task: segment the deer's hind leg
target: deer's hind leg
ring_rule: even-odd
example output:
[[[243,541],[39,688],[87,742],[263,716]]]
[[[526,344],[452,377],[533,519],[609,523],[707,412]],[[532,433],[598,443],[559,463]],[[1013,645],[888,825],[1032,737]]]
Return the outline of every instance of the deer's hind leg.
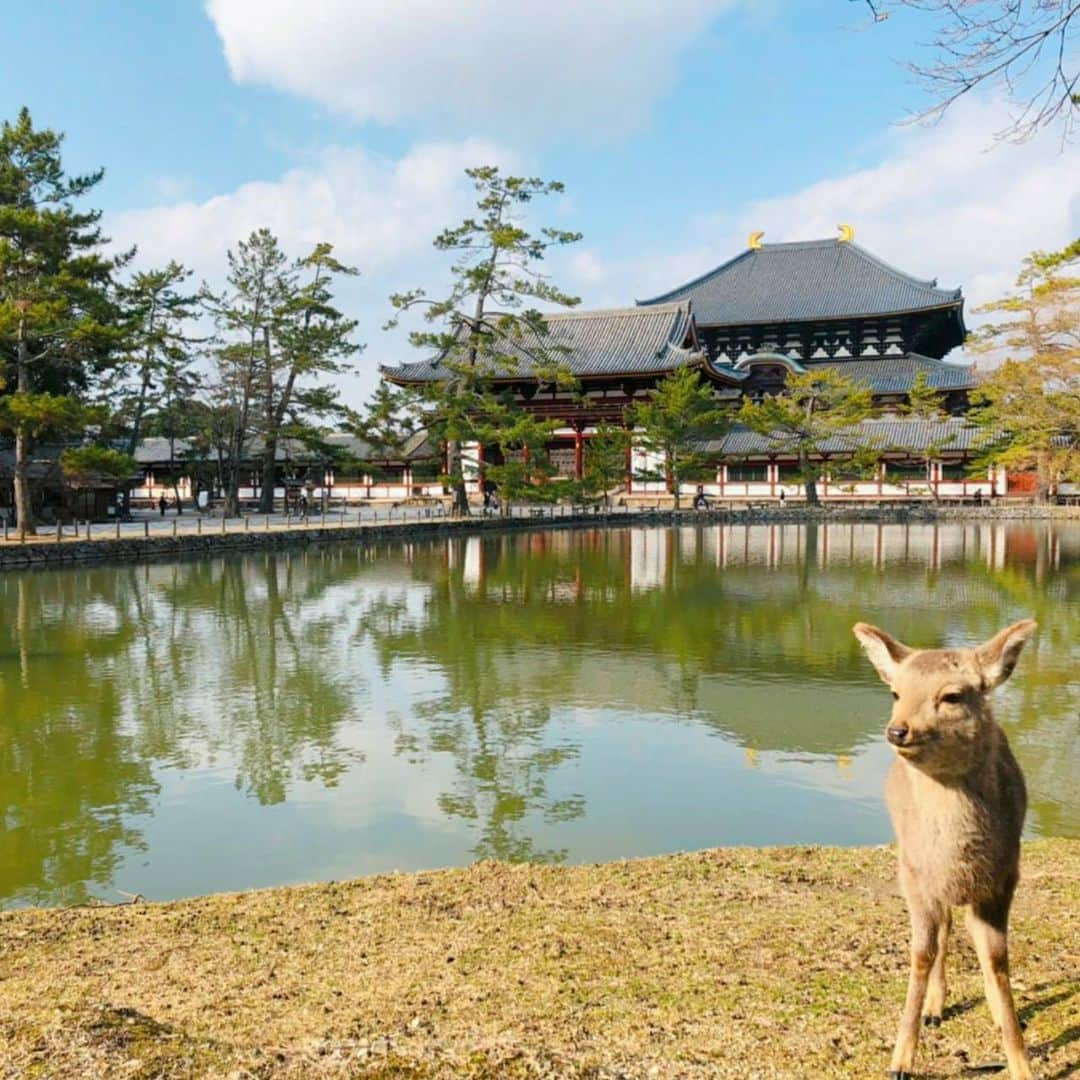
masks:
[[[1032,1075],[1012,994],[1009,973],[1007,934],[1007,922],[1010,897],[1002,897],[990,902],[975,904],[968,910],[967,921],[983,973],[989,1007],[1001,1032],[1010,1076],[1014,1080],[1031,1080]]]
[[[946,956],[952,920],[951,909],[946,908],[938,926],[936,942],[937,950],[929,976],[926,995],[922,1011],[924,1025],[939,1027],[942,1020],[947,994],[946,965]]]
[[[929,903],[909,882],[901,869],[901,885],[907,899],[912,931],[910,972],[907,993],[890,1067],[890,1077],[894,1080],[903,1080],[911,1076],[918,1044],[921,1016],[932,969],[936,964],[942,923],[946,919],[947,908]]]

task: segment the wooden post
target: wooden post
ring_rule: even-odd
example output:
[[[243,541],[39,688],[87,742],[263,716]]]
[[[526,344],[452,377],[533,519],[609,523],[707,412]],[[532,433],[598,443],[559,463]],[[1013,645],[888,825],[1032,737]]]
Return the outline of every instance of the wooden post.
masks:
[[[265,519],[264,527],[266,532],[270,532],[270,517],[268,514]]]
[[[202,526],[203,520],[201,514],[197,520],[197,535],[202,535]]]
[[[224,512],[221,521],[221,533],[224,535],[227,531],[227,518]]]
[[[172,534],[174,538],[178,535],[178,521],[175,517],[172,524]]]
[[[149,538],[149,521],[144,519],[144,538]]]
[[[121,535],[121,522],[119,516],[117,516],[115,524],[115,536],[118,541]]]
[[[59,544],[62,540],[62,523],[59,518],[57,521],[56,535],[56,539]]]

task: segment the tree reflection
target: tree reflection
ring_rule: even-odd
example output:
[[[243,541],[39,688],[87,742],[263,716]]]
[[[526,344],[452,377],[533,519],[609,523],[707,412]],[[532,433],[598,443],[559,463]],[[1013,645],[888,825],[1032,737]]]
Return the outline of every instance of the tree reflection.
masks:
[[[131,626],[110,618],[116,599],[111,590],[92,587],[83,594],[71,579],[60,576],[5,575],[0,580],[5,618],[0,634],[0,756],[0,897],[23,903],[86,902],[93,887],[108,887],[124,848],[139,849],[143,842],[130,817],[147,812],[156,787],[149,764],[140,756],[134,739],[123,730],[121,692],[113,676],[116,662],[132,644]],[[70,617],[72,607],[78,607],[84,617]]]
[[[969,643],[985,639],[1011,619],[1033,613],[1043,625],[1041,639],[1000,708],[1030,776],[1033,824],[1040,832],[1075,832],[1080,824],[1075,743],[1078,696],[1072,649],[1080,621],[1076,596],[1079,559],[1055,530],[976,526],[962,533],[955,527],[808,526],[774,530],[706,526],[688,529],[555,531],[455,540],[416,558],[411,571],[429,590],[426,610],[419,619],[383,611],[366,626],[388,672],[396,661],[435,663],[446,677],[446,695],[414,711],[417,728],[403,745],[452,754],[463,790],[442,796],[445,811],[477,822],[483,839],[476,853],[533,858],[530,844],[501,826],[545,809],[545,776],[578,751],[573,745],[548,758],[543,733],[553,710],[569,706],[664,714],[706,724],[751,751],[846,755],[879,736],[887,704],[849,629],[859,619],[878,621],[913,644]]]
[[[265,804],[282,802],[296,781],[334,786],[363,753],[340,743],[338,733],[343,722],[356,717],[355,684],[344,672],[332,617],[316,613],[325,593],[340,582],[341,570],[331,552],[296,557],[235,559],[2,576],[0,586],[5,612],[15,613],[0,629],[0,900],[35,903],[84,901],[94,889],[107,890],[124,855],[144,847],[137,817],[152,812],[159,768],[216,768],[222,760],[233,768],[235,786]]]
[[[385,680],[396,760],[420,782],[426,766],[443,760],[452,770],[436,799],[441,814],[470,827],[477,857],[560,861],[570,832],[555,827],[584,817],[587,788],[577,767],[589,721],[602,720],[604,739],[620,739],[623,718],[694,725],[745,749],[748,764],[782,754],[852,756],[880,735],[888,700],[849,632],[855,620],[873,620],[915,645],[975,643],[1022,615],[1038,618],[1041,632],[1001,696],[1000,711],[1029,779],[1032,826],[1041,833],[1080,833],[1079,685],[1075,678],[1075,643],[1080,633],[1080,531],[1023,525],[877,527],[828,524],[817,528],[720,526],[505,533],[386,548],[337,546],[291,553],[0,576],[0,902],[76,902],[111,886],[123,861],[146,844],[142,832],[170,769],[212,772],[261,805],[280,804],[304,784],[333,788],[363,756],[359,745],[366,678]]]

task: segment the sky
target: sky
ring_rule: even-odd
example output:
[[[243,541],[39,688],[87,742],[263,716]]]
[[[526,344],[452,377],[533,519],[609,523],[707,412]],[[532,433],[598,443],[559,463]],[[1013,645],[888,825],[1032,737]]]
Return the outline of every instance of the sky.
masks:
[[[341,385],[343,399],[356,405],[375,387],[378,365],[415,359],[403,330],[385,332],[390,293],[420,286],[437,296],[449,282],[449,260],[431,247],[435,234],[468,214],[471,190],[462,170],[481,163],[564,182],[566,194],[534,204],[528,223],[581,231],[584,240],[549,260],[552,279],[588,307],[623,306],[672,288],[741,252],[755,229],[769,242],[835,236],[839,222],[852,224],[859,244],[910,273],[964,289],[968,312],[1009,287],[1025,253],[1061,247],[1080,234],[1080,148],[1047,133],[1019,147],[994,141],[1009,119],[1008,105],[991,90],[965,100],[932,128],[904,122],[926,102],[901,61],[921,58],[934,29],[925,14],[903,10],[876,24],[858,0],[304,0],[38,1],[8,7],[1,29],[0,116],[28,105],[38,126],[66,132],[65,163],[71,172],[107,169],[93,198],[116,245],[138,244],[138,269],[178,259],[213,284],[223,277],[226,250],[255,228],[268,225],[297,257],[324,239],[362,273],[339,294],[366,347]]]

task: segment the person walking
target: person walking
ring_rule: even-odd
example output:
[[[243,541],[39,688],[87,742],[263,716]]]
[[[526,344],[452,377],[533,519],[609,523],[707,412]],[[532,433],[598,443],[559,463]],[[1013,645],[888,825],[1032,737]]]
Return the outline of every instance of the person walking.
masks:
[[[158,505],[160,515],[163,519],[165,515],[168,503],[164,493],[161,493],[159,497],[157,505]]]

